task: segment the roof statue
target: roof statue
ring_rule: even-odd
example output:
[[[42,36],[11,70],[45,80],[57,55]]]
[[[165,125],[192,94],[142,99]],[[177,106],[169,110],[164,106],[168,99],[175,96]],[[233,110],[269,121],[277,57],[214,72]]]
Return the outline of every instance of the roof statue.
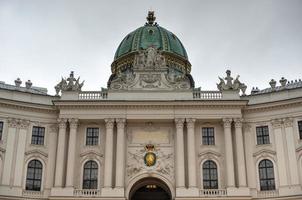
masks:
[[[245,90],[246,92],[247,86],[245,84],[240,82],[239,79],[240,76],[238,75],[233,82],[233,77],[231,77],[231,71],[229,70],[226,71],[227,76],[224,79],[220,77],[218,77],[220,81],[217,85],[218,90],[220,91],[235,90],[233,91],[239,90],[237,91],[241,90],[243,95],[245,95]]]
[[[80,77],[76,78],[74,78],[74,73],[72,70],[69,77],[64,79],[62,76],[62,80],[55,86],[56,94],[57,95],[59,95],[59,92],[68,91],[81,91],[82,86],[84,85],[84,80],[81,84],[80,81]]]

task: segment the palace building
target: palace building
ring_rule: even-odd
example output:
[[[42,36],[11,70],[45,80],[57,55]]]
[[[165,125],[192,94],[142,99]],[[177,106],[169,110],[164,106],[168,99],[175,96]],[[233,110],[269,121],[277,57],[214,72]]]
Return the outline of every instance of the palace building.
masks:
[[[118,47],[111,68],[112,73],[108,80],[107,86],[98,91],[82,91],[83,82],[73,71],[55,86],[56,95],[47,95],[47,89],[33,86],[32,81],[26,81],[24,86],[19,78],[15,80],[15,84],[0,83],[0,199],[90,200],[144,200],[218,200],[291,199],[302,200],[302,80],[289,81],[282,77],[279,81],[271,80],[267,89],[253,88],[250,94],[246,94],[247,86],[227,70],[225,75],[217,80],[217,90],[213,91],[202,90],[195,85],[190,63],[184,46],[176,35],[155,22],[154,12],[149,11],[145,25],[126,35]],[[219,72],[220,77],[225,73]]]

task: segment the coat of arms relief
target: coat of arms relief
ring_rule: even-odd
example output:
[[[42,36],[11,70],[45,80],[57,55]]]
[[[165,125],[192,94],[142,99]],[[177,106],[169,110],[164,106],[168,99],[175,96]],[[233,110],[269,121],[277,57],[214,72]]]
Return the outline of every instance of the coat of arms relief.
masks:
[[[153,47],[150,47],[145,50],[139,51],[137,55],[135,55],[134,63],[132,68],[128,68],[123,71],[117,72],[116,77],[111,81],[109,89],[115,90],[150,89],[191,89],[190,81],[186,75],[182,72],[175,68],[171,66],[167,66],[165,57],[161,54],[163,53]]]
[[[127,173],[127,180],[129,180],[137,175],[145,172],[150,173],[155,172],[167,177],[171,180],[174,180],[174,155],[171,148],[161,148],[151,144],[148,144],[143,147],[131,148],[128,149],[127,162],[126,175]]]

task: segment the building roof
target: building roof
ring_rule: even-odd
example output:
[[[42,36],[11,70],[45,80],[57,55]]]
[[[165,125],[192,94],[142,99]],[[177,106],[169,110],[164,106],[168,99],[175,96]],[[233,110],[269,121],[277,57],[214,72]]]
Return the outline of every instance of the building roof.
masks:
[[[183,45],[176,35],[155,23],[154,22],[155,19],[154,14],[150,16],[150,11],[147,18],[148,22],[143,26],[138,28],[132,32],[126,35],[126,36],[122,41],[116,51],[114,59],[115,60],[129,53],[137,52],[140,50],[144,50],[149,47],[153,47],[164,52],[175,54],[187,60],[188,58],[186,51]],[[150,18],[153,17],[152,21]]]

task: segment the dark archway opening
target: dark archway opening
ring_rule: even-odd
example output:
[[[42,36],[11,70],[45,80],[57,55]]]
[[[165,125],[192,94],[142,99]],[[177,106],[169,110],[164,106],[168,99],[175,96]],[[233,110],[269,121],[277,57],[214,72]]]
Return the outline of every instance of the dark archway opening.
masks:
[[[132,188],[130,192],[129,199],[130,200],[171,200],[171,193],[167,185],[162,181],[158,179],[154,178],[146,178],[137,182]]]

